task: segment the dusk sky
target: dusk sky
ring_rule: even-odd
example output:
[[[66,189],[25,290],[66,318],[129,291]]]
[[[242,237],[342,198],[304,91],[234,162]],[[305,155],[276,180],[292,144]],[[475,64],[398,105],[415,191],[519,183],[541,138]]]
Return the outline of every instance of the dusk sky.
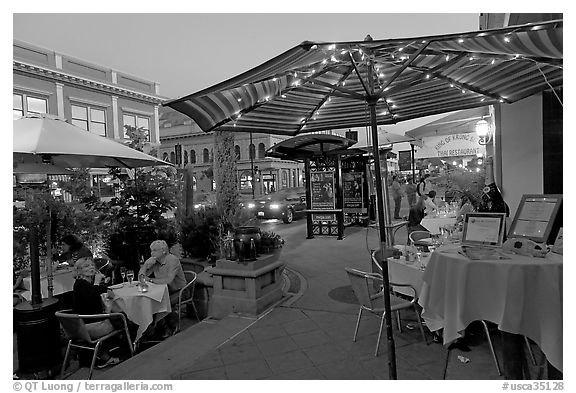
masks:
[[[172,99],[195,92],[241,73],[305,41],[342,41],[363,40],[368,33],[375,39],[381,39],[430,35],[478,30],[479,14],[263,14],[55,14],[14,14],[13,38],[159,83],[161,94]]]

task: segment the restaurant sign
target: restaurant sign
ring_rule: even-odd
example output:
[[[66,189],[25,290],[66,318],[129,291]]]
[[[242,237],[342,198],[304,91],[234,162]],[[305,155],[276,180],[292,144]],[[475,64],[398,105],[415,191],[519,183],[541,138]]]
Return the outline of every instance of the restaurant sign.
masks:
[[[422,139],[423,145],[415,154],[416,158],[445,157],[473,155],[485,154],[485,146],[479,145],[477,135],[474,133],[464,133],[462,134],[455,134],[439,136],[426,137]]]

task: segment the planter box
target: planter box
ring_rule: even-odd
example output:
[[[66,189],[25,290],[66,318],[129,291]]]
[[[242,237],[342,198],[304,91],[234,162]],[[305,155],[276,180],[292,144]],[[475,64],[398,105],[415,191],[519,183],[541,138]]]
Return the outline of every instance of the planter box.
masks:
[[[279,259],[281,248],[274,254],[264,255],[255,261],[239,262],[224,260],[218,260],[215,267],[207,268],[206,272],[212,275],[213,283],[213,294],[210,304],[210,316],[219,319],[233,313],[242,313],[257,316],[282,298],[282,274],[285,265]]]

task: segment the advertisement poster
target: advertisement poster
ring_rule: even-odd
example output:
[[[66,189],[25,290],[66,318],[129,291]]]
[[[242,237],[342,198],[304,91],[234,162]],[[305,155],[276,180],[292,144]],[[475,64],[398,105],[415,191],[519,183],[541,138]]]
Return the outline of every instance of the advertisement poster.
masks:
[[[344,209],[350,211],[360,211],[363,207],[363,173],[359,172],[349,172],[343,174],[343,189],[344,205]]]
[[[333,171],[326,171],[324,172],[312,172],[310,176],[310,183],[312,199],[311,202],[311,210],[316,210],[335,209],[335,180]],[[334,220],[336,215],[328,213],[321,214],[313,214],[313,220]]]
[[[402,171],[410,171],[412,168],[412,162],[411,153],[410,149],[405,151],[399,151],[398,154],[398,160],[399,170]]]

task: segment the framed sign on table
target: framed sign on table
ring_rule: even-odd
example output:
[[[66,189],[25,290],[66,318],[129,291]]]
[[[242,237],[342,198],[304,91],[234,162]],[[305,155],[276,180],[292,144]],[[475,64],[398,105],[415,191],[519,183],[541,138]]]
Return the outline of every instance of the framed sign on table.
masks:
[[[509,232],[507,237],[514,238],[526,238],[538,243],[549,242],[549,236],[556,236],[553,230],[562,202],[562,194],[524,194],[521,200]]]

